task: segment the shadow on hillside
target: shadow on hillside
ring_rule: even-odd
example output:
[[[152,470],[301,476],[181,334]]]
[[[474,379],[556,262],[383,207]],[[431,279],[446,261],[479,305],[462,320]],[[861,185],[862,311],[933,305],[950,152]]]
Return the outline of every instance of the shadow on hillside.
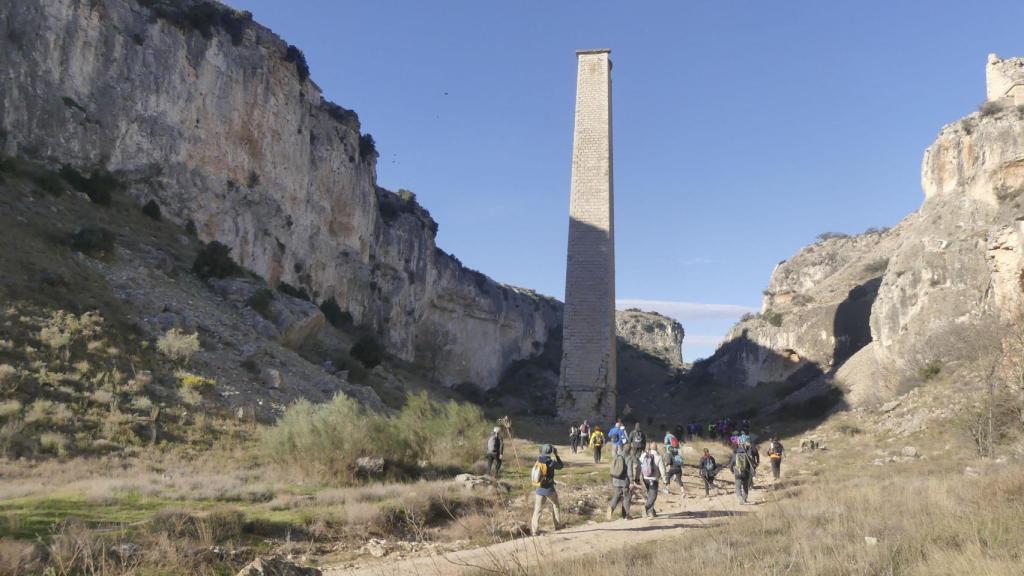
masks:
[[[877,296],[883,277],[879,276],[853,288],[849,292],[847,297],[837,308],[833,323],[833,331],[835,338],[835,345],[833,355],[833,366],[839,366],[871,341],[870,320],[871,310]]]

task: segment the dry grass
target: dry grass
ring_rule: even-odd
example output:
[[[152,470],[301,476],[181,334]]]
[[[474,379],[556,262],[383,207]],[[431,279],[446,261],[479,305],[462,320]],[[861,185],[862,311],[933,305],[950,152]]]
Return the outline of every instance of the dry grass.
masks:
[[[1019,520],[1024,514],[1024,476],[1020,467],[990,465],[980,479],[963,476],[961,465],[921,462],[910,465],[843,467],[836,477],[825,475],[803,486],[792,485],[776,494],[757,513],[699,531],[690,531],[673,540],[626,550],[619,554],[604,554],[512,572],[526,574],[562,574],[568,576],[609,576],[630,573],[676,573],[681,558],[696,573],[847,575],[1019,574],[1024,552],[1024,527]]]

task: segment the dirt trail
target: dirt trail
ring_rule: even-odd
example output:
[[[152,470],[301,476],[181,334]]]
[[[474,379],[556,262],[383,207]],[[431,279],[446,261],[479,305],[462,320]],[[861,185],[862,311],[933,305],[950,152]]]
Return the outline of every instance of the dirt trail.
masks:
[[[678,536],[681,529],[705,527],[710,523],[720,522],[732,516],[756,512],[765,498],[764,475],[758,474],[759,488],[753,489],[748,506],[740,505],[732,491],[708,498],[703,496],[703,488],[696,485],[692,476],[687,476],[686,491],[691,496],[700,492],[700,497],[682,498],[677,494],[659,496],[657,507],[659,517],[651,519],[640,518],[643,506],[635,497],[630,511],[634,519],[628,520],[618,518],[610,522],[600,520],[554,532],[542,532],[541,536],[516,539],[487,546],[428,556],[388,561],[386,558],[354,568],[328,567],[324,569],[325,576],[423,576],[450,576],[478,570],[485,572],[512,573],[546,558],[566,559],[588,555],[599,549],[602,553],[639,543],[655,541]],[[562,456],[567,462],[584,463],[590,454]],[[550,530],[551,516],[547,511],[542,517],[541,528]],[[729,471],[721,471],[719,479],[733,481]]]

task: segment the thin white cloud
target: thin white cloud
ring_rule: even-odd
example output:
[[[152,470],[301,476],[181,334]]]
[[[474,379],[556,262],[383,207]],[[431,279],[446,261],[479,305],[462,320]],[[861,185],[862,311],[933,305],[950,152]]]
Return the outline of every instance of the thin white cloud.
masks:
[[[707,346],[716,347],[723,341],[724,337],[720,335],[696,334],[686,334],[684,341],[684,346]]]
[[[644,310],[657,312],[674,318],[683,323],[685,328],[687,322],[698,320],[726,320],[737,319],[744,314],[757,312],[757,308],[731,304],[715,304],[679,301],[644,300],[636,299],[623,299],[615,301],[618,309],[637,308]]]

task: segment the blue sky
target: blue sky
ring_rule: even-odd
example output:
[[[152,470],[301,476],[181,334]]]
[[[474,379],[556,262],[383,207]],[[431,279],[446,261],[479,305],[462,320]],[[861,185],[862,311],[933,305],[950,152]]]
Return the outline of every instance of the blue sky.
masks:
[[[576,48],[612,48],[616,211],[617,296],[630,305],[658,309],[680,318],[687,332],[684,353],[688,360],[708,355],[739,314],[758,307],[772,268],[824,231],[860,232],[869,227],[893,225],[920,205],[920,156],[942,126],[974,110],[983,99],[986,54],[1024,55],[1024,2],[874,1],[851,2],[571,1],[333,1],[227,0],[305,51],[314,78],[329,99],[356,111],[378,144],[380,185],[413,190],[440,223],[438,244],[468,265],[502,281],[559,297],[563,295],[574,94]]]

